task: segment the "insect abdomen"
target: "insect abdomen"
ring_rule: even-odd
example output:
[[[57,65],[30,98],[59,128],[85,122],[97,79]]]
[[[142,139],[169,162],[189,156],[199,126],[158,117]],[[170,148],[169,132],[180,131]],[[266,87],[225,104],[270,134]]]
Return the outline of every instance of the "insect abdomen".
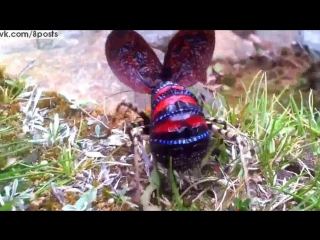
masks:
[[[183,171],[192,168],[201,162],[206,155],[210,137],[210,133],[203,114],[196,98],[193,94],[182,87],[176,84],[170,82],[166,82],[152,93],[152,98],[151,102],[152,106],[150,145],[151,151],[156,161],[168,168],[170,157],[172,157],[173,170]]]

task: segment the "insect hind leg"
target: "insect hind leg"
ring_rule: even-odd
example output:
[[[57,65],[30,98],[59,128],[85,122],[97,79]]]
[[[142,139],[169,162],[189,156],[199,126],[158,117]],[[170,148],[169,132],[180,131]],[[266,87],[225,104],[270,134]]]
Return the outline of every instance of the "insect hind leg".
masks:
[[[226,121],[220,119],[214,118],[207,118],[209,119],[205,119],[212,125],[214,123],[220,124],[223,125],[223,130],[227,130],[227,125]]]
[[[251,151],[251,147],[248,141],[238,134],[232,129],[227,127],[227,122],[224,121],[219,119],[213,118],[206,118],[207,121],[211,123],[211,124],[211,129],[213,133],[217,133],[221,135],[224,139],[230,140],[236,144],[240,151],[240,158],[241,162],[244,172],[244,178],[246,189],[248,196],[250,196],[251,190],[250,192],[250,187],[249,183],[250,179],[247,166],[249,161],[253,160],[253,155]],[[222,128],[213,124],[212,123],[216,123],[221,124],[225,127]]]
[[[235,142],[240,148],[240,144],[245,152],[250,152],[250,147],[248,141],[244,139],[244,137],[239,135],[236,131],[230,128],[228,128],[228,125],[226,121],[216,118],[205,118],[209,126],[210,124],[211,129],[213,133],[217,133],[227,140],[228,140]],[[220,124],[223,125],[223,128],[220,127],[215,125],[214,123]]]
[[[125,102],[127,101],[123,101],[119,103],[116,109],[116,111],[119,111],[120,107],[122,106],[126,107],[134,112],[140,117],[141,117],[143,121],[138,123],[139,126],[144,126],[143,131],[146,135],[147,134],[149,133],[149,129],[150,123],[151,121],[149,116],[143,111],[138,111],[138,108],[131,103]]]
[[[145,166],[145,170],[148,176],[150,176],[150,172],[151,162],[149,158],[149,156],[144,156],[146,152],[144,141],[142,137],[142,133],[143,127],[139,126],[137,127],[133,127],[132,124],[128,124],[127,133],[129,136],[130,140],[132,143],[131,148],[132,146],[133,156],[133,162],[135,174],[134,176],[136,184],[134,193],[132,198],[133,202],[139,205],[141,204],[141,197],[142,191],[140,171],[140,161],[143,161]]]

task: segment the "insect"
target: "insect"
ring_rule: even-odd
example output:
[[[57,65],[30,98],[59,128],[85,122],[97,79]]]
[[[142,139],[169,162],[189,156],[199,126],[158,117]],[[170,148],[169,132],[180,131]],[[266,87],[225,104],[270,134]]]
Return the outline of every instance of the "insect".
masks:
[[[211,131],[217,132],[230,139],[238,142],[241,151],[247,146],[241,138],[226,128],[226,124],[214,118],[206,118],[202,110],[202,104],[187,88],[192,86],[198,82],[206,83],[206,71],[211,61],[215,46],[215,30],[180,30],[170,41],[162,64],[154,52],[140,34],[132,30],[114,30],[108,35],[105,47],[105,54],[110,67],[119,80],[137,92],[151,94],[151,114],[150,119],[145,113],[140,113],[145,125],[149,125],[149,131],[150,135],[149,142],[151,152],[155,161],[168,168],[170,159],[172,159],[172,168],[177,171],[185,171],[199,165],[206,155],[209,147]],[[225,124],[223,129],[213,124],[213,122]],[[121,103],[132,108],[132,104]]]

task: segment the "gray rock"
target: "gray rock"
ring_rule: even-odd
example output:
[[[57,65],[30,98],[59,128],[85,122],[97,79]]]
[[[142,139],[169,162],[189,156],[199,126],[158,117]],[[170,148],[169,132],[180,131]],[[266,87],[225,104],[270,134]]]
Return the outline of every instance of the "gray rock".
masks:
[[[299,32],[299,36],[296,37],[295,41],[299,43],[304,46],[307,46],[312,53],[318,56],[320,56],[320,30],[302,30]]]
[[[247,39],[249,39],[247,38],[251,35],[249,34],[255,34],[255,30],[231,30],[232,32],[242,38]]]
[[[43,50],[48,50],[62,48],[66,48],[74,46],[78,44],[80,39],[83,37],[85,31],[79,30],[66,30],[64,31],[59,31],[59,35],[58,38],[52,39],[37,39],[37,48]]]
[[[0,42],[0,54],[9,54],[22,52],[26,52],[30,51],[35,50],[35,49],[34,45],[36,40],[34,39],[29,39],[9,38],[2,38]]]
[[[100,32],[101,31],[93,30],[87,30],[89,31],[81,30],[66,30],[64,31],[59,31],[58,30],[59,34],[58,38],[52,39],[38,39],[36,40],[37,44],[37,48],[43,50],[48,50],[62,48],[70,48],[75,46],[79,44],[80,43],[84,45],[84,44],[91,45],[90,40],[96,38]]]
[[[292,41],[294,41],[297,36],[299,35],[299,31],[297,30],[256,30],[255,33],[262,41],[267,41],[271,43],[272,43],[273,47],[287,47],[291,45]]]
[[[216,48],[215,52],[221,57],[226,57],[232,59],[236,61],[239,59],[245,58],[252,54],[255,50],[252,43],[249,41],[240,37],[228,30],[223,31],[219,30],[216,30]],[[178,30],[135,30],[143,36],[150,46],[163,52],[166,52],[169,43],[172,37],[176,34]],[[250,30],[250,34],[253,30]]]
[[[32,60],[37,59],[38,65],[29,70],[27,74],[37,80],[38,82],[51,91],[64,92],[80,102],[90,100],[94,100],[100,104],[105,106],[106,112],[112,112],[123,97],[135,104],[142,110],[150,100],[150,96],[146,94],[139,94],[132,91],[115,77],[107,63],[104,52],[104,46],[109,30],[98,33],[97,31],[62,31],[58,39],[54,39],[58,43],[53,43],[55,49],[51,51],[37,51],[36,40],[3,39],[0,43],[0,55],[1,61],[7,64],[7,69],[9,74],[17,74]],[[216,49],[213,57],[219,58],[240,59],[246,58],[256,52],[253,44],[245,38],[245,33],[237,35],[230,30],[216,30]],[[163,61],[164,52],[169,42],[176,32],[176,30],[153,31],[151,30],[138,30],[150,45],[154,47],[156,53],[160,60]],[[260,37],[267,40],[283,43],[283,39],[287,33],[292,35],[291,31],[265,31],[259,30]],[[220,103],[212,101],[216,98],[210,99],[210,94],[206,93],[208,103],[213,104],[218,108]],[[46,49],[50,49],[51,40],[43,39],[45,44],[47,44]],[[17,52],[19,54],[7,55],[2,53],[12,53]],[[290,45],[292,39],[288,39],[286,45]],[[25,50],[31,50],[26,55]]]
[[[171,39],[176,33],[179,30],[134,30],[136,31],[143,36],[146,41],[147,41],[149,45],[156,49],[160,50],[164,52],[166,51],[168,44]]]
[[[216,38],[215,49],[213,57],[213,60],[220,59],[227,59],[232,61],[233,62],[237,62],[241,60],[241,59],[245,59],[252,55],[256,52],[255,48],[252,42],[248,40],[242,38],[237,35],[231,31],[229,30],[216,30],[215,36]]]
[[[74,38],[79,38],[83,36],[84,32],[88,32],[87,31],[81,30],[65,30],[63,34],[65,39]]]

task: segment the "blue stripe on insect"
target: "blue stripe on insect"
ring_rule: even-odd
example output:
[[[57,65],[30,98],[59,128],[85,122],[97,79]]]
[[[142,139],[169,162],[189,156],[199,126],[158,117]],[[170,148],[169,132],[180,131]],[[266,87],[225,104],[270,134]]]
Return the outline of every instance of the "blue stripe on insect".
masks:
[[[191,137],[190,138],[175,140],[171,140],[155,139],[151,139],[149,140],[155,143],[170,145],[180,145],[187,144],[201,140],[210,136],[210,131],[208,131],[200,135]]]
[[[159,122],[170,117],[172,117],[180,113],[186,113],[195,114],[199,115],[204,116],[203,112],[201,110],[197,109],[188,108],[184,108],[182,109],[178,109],[178,110],[173,112],[169,112],[165,114],[162,115],[155,120],[153,125],[154,125]]]
[[[163,82],[160,88],[157,88],[152,90],[152,94],[157,94],[159,91],[168,86],[181,86],[177,84],[169,81],[167,82]]]

